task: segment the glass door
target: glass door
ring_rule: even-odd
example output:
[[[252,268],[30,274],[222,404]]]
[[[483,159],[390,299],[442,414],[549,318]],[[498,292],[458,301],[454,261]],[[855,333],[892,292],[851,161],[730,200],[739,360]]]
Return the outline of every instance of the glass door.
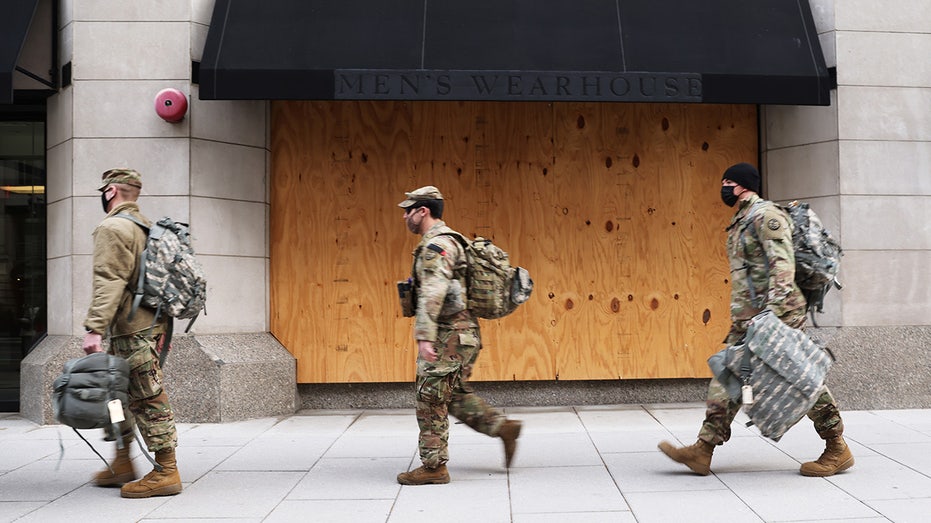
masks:
[[[20,362],[47,333],[46,204],[45,190],[46,182],[45,129],[44,115],[31,119],[22,112],[4,117],[0,110],[0,411],[19,411]]]

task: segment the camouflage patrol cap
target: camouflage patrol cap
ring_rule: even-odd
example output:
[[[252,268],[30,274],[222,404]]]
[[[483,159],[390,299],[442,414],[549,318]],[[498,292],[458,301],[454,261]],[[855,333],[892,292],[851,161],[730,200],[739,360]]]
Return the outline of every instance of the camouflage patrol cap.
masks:
[[[111,184],[117,183],[129,185],[137,187],[141,189],[142,185],[141,174],[134,170],[119,168],[109,170],[103,173],[101,179],[101,184],[98,190],[102,191]]]
[[[443,196],[437,188],[433,186],[425,186],[410,192],[405,193],[406,199],[398,204],[398,206],[405,209],[411,207],[417,203],[432,200],[443,200]]]

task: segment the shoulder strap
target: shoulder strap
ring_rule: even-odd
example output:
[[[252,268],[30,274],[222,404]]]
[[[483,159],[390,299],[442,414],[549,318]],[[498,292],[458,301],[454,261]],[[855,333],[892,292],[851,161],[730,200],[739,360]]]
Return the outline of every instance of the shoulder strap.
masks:
[[[126,319],[131,322],[139,307],[144,293],[144,288],[145,272],[144,261],[145,249],[139,256],[138,266],[139,272],[136,289],[133,292],[134,296],[132,306],[129,314]],[[113,216],[126,219],[136,224],[144,230],[147,236],[151,229],[135,217],[127,213],[119,213]]]

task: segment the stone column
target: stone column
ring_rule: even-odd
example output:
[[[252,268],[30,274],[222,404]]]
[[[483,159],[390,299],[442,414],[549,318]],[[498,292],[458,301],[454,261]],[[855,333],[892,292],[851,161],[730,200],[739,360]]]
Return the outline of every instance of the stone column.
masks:
[[[931,343],[931,226],[931,67],[931,34],[931,4],[921,0],[810,0],[828,65],[837,69],[837,84],[830,107],[765,107],[763,112],[764,132],[764,166],[770,200],[807,200],[840,239],[844,252],[840,277],[845,289],[829,292],[825,313],[817,319],[824,328],[815,333],[828,341],[838,358],[829,380],[842,406],[895,407],[931,407],[931,367],[923,349]]]
[[[61,64],[71,63],[72,81],[48,102],[48,209],[49,335],[22,363],[21,414],[38,423],[54,423],[49,400],[50,385],[65,360],[81,356],[82,325],[91,296],[92,230],[103,217],[97,187],[101,172],[122,165],[142,172],[144,184],[140,207],[152,220],[164,215],[191,225],[195,249],[208,277],[207,311],[194,324],[191,335],[181,333],[188,322],[176,322],[176,342],[165,368],[167,388],[179,421],[223,421],[291,413],[296,409],[295,359],[268,334],[268,209],[269,115],[267,101],[199,102],[196,84],[192,84],[192,62],[200,59],[213,7],[212,0],[173,0],[152,9],[147,3],[107,0],[92,2],[61,2]],[[154,110],[155,93],[170,86],[188,95],[189,111],[180,123],[167,123]]]

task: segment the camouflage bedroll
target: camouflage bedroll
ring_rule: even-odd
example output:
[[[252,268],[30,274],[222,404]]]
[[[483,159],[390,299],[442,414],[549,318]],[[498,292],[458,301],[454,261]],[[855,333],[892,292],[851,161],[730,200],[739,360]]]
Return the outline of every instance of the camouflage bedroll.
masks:
[[[803,331],[787,326],[770,311],[764,311],[749,322],[747,334],[743,342],[727,348],[709,359],[709,365],[717,378],[724,384],[735,401],[740,401],[740,385],[748,379],[753,391],[753,404],[743,406],[746,413],[764,436],[777,441],[813,407],[823,387],[833,360],[828,352],[809,338]],[[750,352],[749,363],[745,358],[745,350]]]

